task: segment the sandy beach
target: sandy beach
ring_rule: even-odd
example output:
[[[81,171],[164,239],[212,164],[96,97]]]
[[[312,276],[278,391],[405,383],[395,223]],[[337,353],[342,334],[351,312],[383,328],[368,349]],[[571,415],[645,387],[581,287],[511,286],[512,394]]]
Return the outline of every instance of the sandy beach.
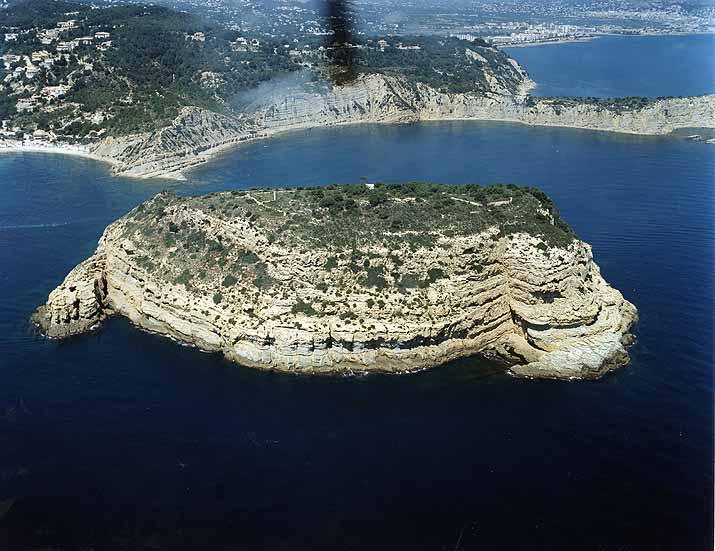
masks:
[[[16,141],[12,140],[0,140],[0,152],[39,152],[81,156],[98,159],[90,153],[88,146],[71,144],[55,144],[44,142]]]

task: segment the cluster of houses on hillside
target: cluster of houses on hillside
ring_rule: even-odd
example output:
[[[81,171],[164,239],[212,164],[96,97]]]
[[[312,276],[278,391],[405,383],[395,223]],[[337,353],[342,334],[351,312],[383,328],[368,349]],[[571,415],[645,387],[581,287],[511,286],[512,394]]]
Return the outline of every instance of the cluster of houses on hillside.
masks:
[[[365,44],[347,44],[347,47],[354,48],[359,50],[364,49],[377,49],[383,52],[390,48],[394,48],[400,50],[422,50],[421,46],[406,44],[400,41],[394,44],[391,44],[383,39],[375,41],[371,39]],[[294,44],[285,44],[284,47],[287,51],[288,55],[295,58],[302,58],[315,57],[324,58],[327,52],[326,46],[320,46],[314,49],[310,45],[306,45],[301,48]],[[299,42],[296,38],[293,42]],[[233,49],[237,51],[246,51],[244,50],[237,50]]]
[[[64,153],[89,154],[89,147],[80,143],[69,143],[66,136],[62,137],[61,142],[56,134],[51,131],[37,130],[30,132],[24,132],[21,128],[14,126],[10,126],[10,121],[0,121],[0,149],[15,149],[19,147],[36,150],[49,151],[56,151],[60,148]]]
[[[241,52],[256,51],[257,48],[260,47],[260,42],[257,38],[249,39],[242,37],[238,37],[235,41],[230,42],[232,50],[236,52]]]
[[[16,145],[33,146],[53,145],[57,140],[56,134],[51,131],[47,131],[39,129],[29,132],[24,132],[23,129],[17,126],[13,126],[11,120],[2,120],[0,123],[0,148],[18,146]]]
[[[4,54],[0,59],[2,59],[4,68],[8,73],[4,79],[6,84],[24,77],[29,80],[33,80],[39,75],[42,69],[50,69],[58,59],[46,51],[42,50],[34,52],[29,56],[25,55]]]
[[[106,51],[112,44],[110,31],[97,31],[92,35],[76,37],[70,40],[60,40],[62,36],[77,28],[77,20],[70,19],[58,22],[54,28],[34,30],[36,38],[43,47],[29,54],[19,55],[9,52],[0,56],[6,73],[2,83],[15,93],[33,91],[33,96],[17,99],[16,110],[20,112],[32,112],[44,105],[61,102],[70,89],[70,85],[43,86],[33,85],[32,81],[36,80],[43,70],[51,71],[57,62],[68,62],[73,51],[82,46],[95,46],[98,51]],[[22,36],[33,31],[24,31],[5,33],[5,42],[18,42]]]
[[[112,44],[111,40],[107,40],[111,35],[107,32],[98,32],[91,36],[82,36],[69,41],[59,41],[56,47],[57,52],[66,53],[71,52],[80,46],[89,46],[96,45],[97,49],[101,51],[106,51]]]
[[[77,28],[77,20],[73,19],[68,20],[58,22],[55,28],[36,30],[36,37],[43,46],[51,46],[56,43],[55,48],[57,52],[64,53],[70,52],[82,45],[90,45],[97,44],[98,49],[105,49],[111,46],[110,37],[112,33],[105,31],[97,31],[93,35],[78,37],[68,41],[61,41],[60,39],[63,33],[68,33]],[[5,42],[18,42],[21,35],[32,33],[31,29],[17,32],[9,32],[4,34],[4,38]]]
[[[24,132],[18,127],[10,127],[10,121],[3,120],[0,129],[0,148],[19,145],[18,143],[21,139],[21,144],[27,146],[35,146],[50,145],[57,141],[57,137],[54,133],[38,129],[31,133]],[[10,143],[5,142],[9,139]]]
[[[30,98],[19,98],[16,103],[16,110],[19,112],[32,112],[44,104],[51,103],[60,100],[65,97],[70,88],[64,85],[58,85],[56,86],[46,86],[41,88],[38,93],[33,94]]]

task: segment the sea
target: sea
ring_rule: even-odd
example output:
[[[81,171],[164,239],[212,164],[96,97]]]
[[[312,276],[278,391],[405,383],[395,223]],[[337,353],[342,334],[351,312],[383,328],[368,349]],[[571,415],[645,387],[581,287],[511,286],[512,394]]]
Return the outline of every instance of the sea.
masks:
[[[39,153],[0,153],[0,549],[355,550],[710,550],[713,543],[713,424],[715,192],[715,146],[678,137],[646,137],[490,122],[438,122],[391,126],[369,125],[298,132],[241,146],[190,172],[186,182],[146,181],[112,177],[105,165],[81,158]],[[413,375],[332,377],[296,376],[253,370],[137,330],[123,319],[111,319],[100,332],[61,342],[42,339],[28,322],[29,316],[74,266],[92,253],[105,226],[162,189],[194,195],[218,190],[357,182],[363,176],[372,182],[513,183],[539,187],[549,194],[580,238],[590,243],[603,274],[640,312],[630,365],[597,381],[573,382],[515,379],[484,359],[472,358]],[[516,49],[512,52],[542,85],[538,93],[580,95],[665,95],[715,92],[712,68],[713,37],[606,38],[586,43]],[[605,74],[624,59],[636,60],[628,71]]]
[[[620,36],[604,36],[590,42],[577,42],[521,48],[504,49],[525,68],[537,85],[530,93],[539,96],[572,96],[604,98],[630,96],[658,97],[711,94],[715,80],[715,42],[712,34],[695,35],[643,36],[624,37]]]

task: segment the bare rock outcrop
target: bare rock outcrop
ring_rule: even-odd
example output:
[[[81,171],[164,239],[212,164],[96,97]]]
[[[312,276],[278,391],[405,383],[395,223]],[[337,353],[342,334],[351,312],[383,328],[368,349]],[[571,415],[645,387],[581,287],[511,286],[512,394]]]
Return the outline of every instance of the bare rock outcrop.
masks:
[[[44,328],[47,335],[54,338],[64,338],[84,333],[98,327],[111,311],[107,295],[106,281],[104,277],[105,269],[105,261],[102,254],[99,252],[77,266],[69,273],[62,284],[51,293],[45,306],[40,307],[33,316],[33,320]]]
[[[522,187],[427,186],[372,188],[357,186],[333,189],[229,192],[198,198],[180,198],[162,193],[106,228],[94,255],[74,269],[33,317],[47,335],[62,338],[96,327],[107,315],[124,315],[139,328],[214,352],[246,366],[295,372],[324,373],[367,371],[403,372],[423,369],[482,352],[494,352],[509,361],[511,372],[524,377],[594,378],[628,361],[629,331],[637,317],[635,308],[602,278],[589,246],[572,236],[544,195]]]
[[[630,105],[617,100],[612,104],[568,99],[531,97],[527,92],[533,84],[515,61],[509,68],[508,86],[503,75],[488,75],[489,89],[466,93],[445,93],[421,83],[408,82],[405,78],[380,74],[362,75],[352,84],[321,92],[295,92],[274,98],[250,111],[236,114],[219,114],[195,107],[185,107],[170,125],[154,132],[106,139],[92,147],[92,154],[113,164],[117,173],[137,177],[160,177],[181,178],[181,171],[203,162],[222,148],[292,130],[360,123],[396,123],[432,120],[476,120],[509,121],[532,125],[558,126],[634,134],[663,135],[680,128],[715,126],[715,95],[697,97],[661,99]],[[521,82],[515,91],[513,81]]]

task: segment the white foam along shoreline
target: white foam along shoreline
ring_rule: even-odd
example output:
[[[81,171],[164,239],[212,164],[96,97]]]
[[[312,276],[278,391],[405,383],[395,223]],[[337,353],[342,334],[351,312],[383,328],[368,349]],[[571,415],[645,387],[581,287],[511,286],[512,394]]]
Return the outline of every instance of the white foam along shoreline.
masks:
[[[60,144],[49,142],[30,140],[19,141],[19,140],[0,140],[0,153],[11,153],[34,152],[77,156],[104,162],[109,162],[107,159],[91,154],[89,146],[78,144]]]

